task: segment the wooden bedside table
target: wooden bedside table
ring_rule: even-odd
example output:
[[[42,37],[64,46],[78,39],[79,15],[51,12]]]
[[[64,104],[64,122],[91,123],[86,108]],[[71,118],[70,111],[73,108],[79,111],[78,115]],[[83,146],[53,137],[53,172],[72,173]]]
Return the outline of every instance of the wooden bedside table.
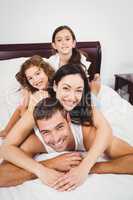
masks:
[[[115,89],[116,91],[121,90],[123,90],[123,87],[126,86],[127,86],[127,92],[129,95],[129,101],[132,105],[133,103],[133,72],[131,75],[131,73],[129,74],[115,74]]]

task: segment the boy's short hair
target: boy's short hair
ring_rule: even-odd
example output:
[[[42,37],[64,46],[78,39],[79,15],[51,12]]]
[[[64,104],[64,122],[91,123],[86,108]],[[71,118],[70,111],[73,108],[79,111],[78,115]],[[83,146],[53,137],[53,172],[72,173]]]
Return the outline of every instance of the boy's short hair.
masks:
[[[36,125],[38,120],[47,119],[51,118],[57,111],[61,111],[60,112],[65,119],[67,114],[67,113],[64,109],[63,107],[58,100],[54,97],[47,97],[49,98],[44,98],[40,101],[37,104],[34,109],[33,114],[33,115]]]

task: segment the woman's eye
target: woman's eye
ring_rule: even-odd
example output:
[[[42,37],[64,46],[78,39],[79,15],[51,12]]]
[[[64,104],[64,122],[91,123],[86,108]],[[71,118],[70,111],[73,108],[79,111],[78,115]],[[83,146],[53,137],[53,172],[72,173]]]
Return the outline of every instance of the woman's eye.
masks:
[[[77,90],[77,93],[83,93],[83,90]]]
[[[65,87],[62,88],[65,90],[69,90],[69,88]]]

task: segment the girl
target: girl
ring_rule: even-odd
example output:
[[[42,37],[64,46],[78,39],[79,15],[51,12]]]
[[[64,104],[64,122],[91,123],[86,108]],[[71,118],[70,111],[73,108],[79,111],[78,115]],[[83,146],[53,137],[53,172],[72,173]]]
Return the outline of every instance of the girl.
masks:
[[[38,55],[34,55],[23,63],[21,66],[20,71],[16,74],[16,78],[17,80],[20,84],[22,88],[23,97],[21,102],[20,105],[13,114],[10,120],[4,130],[1,131],[0,134],[1,137],[5,137],[18,120],[20,119],[23,114],[27,109],[29,105],[30,99],[33,98],[35,102],[36,101],[37,93],[38,90],[44,91],[47,88],[48,80],[53,75],[54,71],[51,66],[47,63]]]
[[[73,64],[75,63],[82,64],[83,67],[86,73],[87,77],[89,77],[88,72],[89,68],[91,63],[88,61],[87,60],[86,56],[83,54],[86,54],[76,48],[76,38],[74,33],[70,27],[66,26],[58,26],[53,33],[52,38],[52,46],[54,50],[55,54],[48,59],[48,61],[55,70],[55,71],[60,67],[65,64]],[[99,74],[95,74],[94,77],[93,81],[91,81],[90,86],[93,93],[93,94],[97,94],[99,92],[100,88],[100,78]]]
[[[91,106],[90,91],[88,85],[88,80],[86,76],[84,71],[80,65],[76,64],[68,64],[61,67],[55,74],[52,80],[50,86],[54,89],[49,88],[50,92],[52,96],[56,95],[57,99],[61,102],[66,111],[70,112],[71,121],[77,124],[87,126],[95,126],[97,133],[95,139],[88,152],[87,158],[85,162],[87,167],[85,172],[82,177],[82,172],[84,170],[81,166],[80,170],[81,174],[80,178],[84,181],[88,175],[88,173],[91,168],[95,163],[100,155],[104,152],[108,145],[112,137],[111,133],[111,129],[109,125],[100,112],[95,109],[97,108]],[[62,173],[56,171],[51,169],[51,163],[45,167],[41,164],[27,156],[18,146],[20,145],[29,134],[30,130],[35,126],[33,114],[29,109],[18,122],[7,137],[4,144],[1,147],[0,151],[0,155],[6,160],[19,166],[20,167],[25,169],[36,175],[38,177],[46,184],[52,187],[52,186],[57,179],[62,176]],[[39,150],[39,146],[37,143],[33,143],[32,139],[32,145],[29,145],[29,147],[33,147],[33,151],[37,153],[39,152],[46,151],[42,145]],[[16,133],[19,129],[19,134]],[[59,167],[59,162],[58,164],[57,170]],[[64,157],[64,161],[67,159]],[[56,165],[57,167],[57,160]]]

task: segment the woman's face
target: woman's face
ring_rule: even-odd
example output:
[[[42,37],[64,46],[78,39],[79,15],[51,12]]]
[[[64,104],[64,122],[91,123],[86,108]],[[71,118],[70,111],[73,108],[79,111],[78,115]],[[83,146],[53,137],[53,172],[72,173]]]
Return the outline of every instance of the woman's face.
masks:
[[[43,69],[36,66],[31,65],[31,67],[26,70],[25,73],[27,79],[30,85],[39,90],[42,90],[47,88],[48,81],[48,77],[47,76],[43,70]]]
[[[54,43],[52,43],[54,50],[55,48],[58,52],[60,54],[64,55],[72,53],[72,48],[74,48],[76,44],[76,42],[77,41],[73,40],[73,38],[69,30],[65,29],[64,29],[60,31],[55,35],[55,39]]]
[[[58,84],[59,85],[54,84],[54,89],[56,93],[56,97],[67,111],[71,111],[76,105],[80,103],[82,97],[84,86],[84,82],[80,75],[78,74],[75,74],[71,75],[67,75],[60,80]]]

